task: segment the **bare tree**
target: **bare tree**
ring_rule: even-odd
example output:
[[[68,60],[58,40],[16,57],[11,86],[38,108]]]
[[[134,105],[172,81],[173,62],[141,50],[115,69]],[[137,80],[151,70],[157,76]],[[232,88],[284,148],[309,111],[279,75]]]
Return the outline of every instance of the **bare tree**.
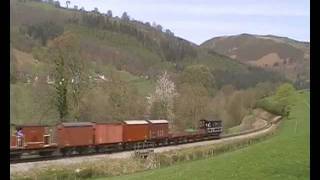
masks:
[[[163,74],[159,76],[159,77],[155,91],[150,97],[149,100],[150,109],[155,108],[155,106],[160,106],[162,113],[158,114],[158,119],[160,115],[163,118],[168,118],[169,122],[170,120],[172,125],[173,123],[174,115],[173,110],[174,98],[179,94],[177,94],[174,82],[169,79],[169,75],[165,71]]]
[[[110,10],[107,11],[107,16],[110,17],[112,17],[112,11]]]
[[[123,12],[122,16],[121,17],[122,20],[126,22],[130,20],[130,18],[127,13],[128,12]]]
[[[99,13],[99,11],[97,7],[95,7],[94,10],[95,13]]]
[[[70,3],[70,1],[66,1],[66,3],[67,9]]]

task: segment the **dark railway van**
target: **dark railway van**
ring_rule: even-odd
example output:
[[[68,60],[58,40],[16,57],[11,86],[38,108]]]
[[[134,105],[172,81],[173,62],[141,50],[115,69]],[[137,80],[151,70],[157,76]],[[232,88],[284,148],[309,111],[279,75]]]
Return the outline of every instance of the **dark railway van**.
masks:
[[[216,136],[220,135],[221,132],[222,134],[222,121],[220,120],[211,120],[201,119],[200,122],[199,129],[204,129],[208,135],[216,135]]]

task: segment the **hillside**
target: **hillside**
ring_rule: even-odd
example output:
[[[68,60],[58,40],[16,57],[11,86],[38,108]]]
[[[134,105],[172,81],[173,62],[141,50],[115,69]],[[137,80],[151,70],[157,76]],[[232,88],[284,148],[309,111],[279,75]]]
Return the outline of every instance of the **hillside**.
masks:
[[[254,87],[259,83],[266,82],[276,83],[287,80],[279,74],[258,67],[254,68],[213,51],[202,48],[186,40],[176,36],[169,29],[163,29],[161,25],[153,25],[135,20],[124,14],[121,18],[95,11],[88,12],[81,10],[63,8],[51,1],[45,3],[34,0],[10,0],[10,17],[11,29],[10,39],[11,53],[10,65],[11,91],[11,123],[33,122],[54,123],[59,118],[54,105],[55,91],[55,76],[56,66],[54,57],[58,54],[53,51],[52,45],[72,34],[78,43],[73,43],[72,47],[80,50],[75,53],[67,49],[66,57],[75,56],[72,58],[83,62],[83,74],[89,83],[85,85],[77,112],[80,120],[112,121],[116,119],[143,118],[147,105],[146,98],[155,88],[155,83],[159,75],[166,71],[170,74],[171,79],[176,83],[177,89],[181,90],[183,72],[194,67],[207,67],[208,73],[214,75],[214,80],[210,80],[211,86],[206,89],[212,95],[223,86],[231,85],[238,89],[242,89]],[[69,120],[73,117],[71,108]],[[200,85],[192,84],[193,88]],[[192,74],[195,78],[199,74]],[[118,88],[124,90],[119,92]],[[75,104],[68,104],[72,107]]]
[[[115,180],[136,180],[140,179],[157,180],[164,179],[169,180],[204,179],[215,179],[219,180],[230,179],[244,180],[251,179],[256,179],[267,180],[272,179],[276,180],[291,179],[310,179],[310,119],[309,110],[310,92],[302,92],[294,97],[290,97],[294,105],[289,117],[284,119],[277,133],[270,138],[264,141],[245,148],[222,154],[215,157],[201,160],[180,163],[170,167],[162,168],[134,174],[115,177],[93,178],[91,179],[102,180],[106,179]]]
[[[217,37],[209,40],[200,45],[202,47],[207,49],[211,49],[219,53],[227,56],[233,59],[239,60],[241,62],[259,67],[276,71],[284,74],[288,78],[295,81],[300,80],[307,82],[310,80],[310,44],[307,42],[302,42],[291,39],[285,37],[281,37],[270,35],[264,35],[241,34],[239,35],[231,36],[227,36]]]

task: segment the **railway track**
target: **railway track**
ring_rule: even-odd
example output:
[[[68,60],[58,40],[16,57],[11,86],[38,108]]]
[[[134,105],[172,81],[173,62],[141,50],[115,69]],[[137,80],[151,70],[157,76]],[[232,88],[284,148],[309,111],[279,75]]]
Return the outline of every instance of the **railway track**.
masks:
[[[94,155],[105,154],[111,154],[119,152],[123,152],[132,151],[136,149],[127,149],[125,150],[120,150],[109,152],[91,152],[84,154],[76,154],[65,156],[61,154],[56,153],[55,155],[47,156],[33,156],[25,157],[20,159],[16,159],[10,160],[10,164],[26,163],[37,162],[55,160],[64,159],[66,158],[71,159],[77,157],[86,157]],[[281,116],[278,116],[269,121],[266,120],[267,124],[262,127],[245,131],[237,133],[221,135],[219,139],[228,139],[233,138],[239,136],[247,135],[251,134],[268,129],[274,124],[276,124],[280,122]],[[199,142],[212,141],[217,140],[217,138],[209,138],[207,139],[200,140],[194,141],[186,141],[175,144],[174,143],[170,144],[163,144],[156,147],[153,148],[155,149],[167,146],[175,146],[185,144],[190,144]],[[147,148],[144,149],[151,149],[151,147]]]

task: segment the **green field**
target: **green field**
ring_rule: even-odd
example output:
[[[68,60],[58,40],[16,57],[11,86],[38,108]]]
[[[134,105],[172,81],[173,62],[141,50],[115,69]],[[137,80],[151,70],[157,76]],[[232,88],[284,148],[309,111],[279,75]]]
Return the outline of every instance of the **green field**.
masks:
[[[282,180],[309,179],[310,165],[310,146],[309,142],[310,138],[309,133],[310,118],[309,113],[309,92],[303,92],[296,95],[291,112],[288,118],[284,119],[277,134],[267,140],[239,150],[219,155],[213,158],[184,163],[165,168],[148,171],[131,175],[108,178],[100,178],[99,180],[105,179],[120,180],[137,180],[146,179],[150,180],[177,179],[210,179],[225,180],[229,179],[246,180],[258,179],[263,180],[277,179]]]

